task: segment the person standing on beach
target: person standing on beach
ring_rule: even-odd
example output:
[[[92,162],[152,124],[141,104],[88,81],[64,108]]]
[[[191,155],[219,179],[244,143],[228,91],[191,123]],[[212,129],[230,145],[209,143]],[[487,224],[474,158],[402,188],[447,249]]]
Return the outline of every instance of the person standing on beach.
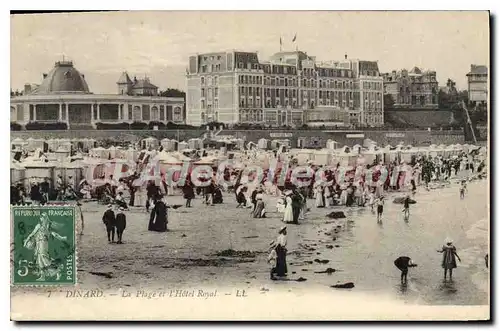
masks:
[[[465,194],[467,191],[467,185],[465,180],[462,180],[460,188],[460,199],[464,199],[465,198]]]
[[[442,253],[443,255],[442,263],[442,267],[444,270],[444,280],[446,280],[447,275],[447,271],[449,271],[449,276],[450,282],[452,279],[452,270],[457,267],[455,256],[461,262],[460,258],[456,252],[456,247],[452,244],[452,240],[450,239],[446,239],[445,243],[446,243],[442,248],[442,249],[437,251],[438,253]]]
[[[279,234],[275,242],[272,243],[274,252],[271,253],[269,260],[275,260],[276,263],[274,268],[272,268],[270,276],[271,280],[277,280],[274,276],[282,277],[286,277],[288,270],[287,271],[286,257],[287,251],[286,247],[287,243],[287,230],[286,225],[280,229]]]
[[[408,195],[407,194],[403,201],[404,207],[403,209],[404,219],[407,220],[409,219],[410,211],[410,196]]]
[[[316,208],[324,208],[324,203],[323,188],[321,184],[318,184],[314,190],[315,194],[315,204]]]
[[[412,267],[417,267],[417,264],[414,263],[410,257],[404,256],[400,256],[394,261],[394,265],[401,271],[401,281],[402,285],[407,283],[407,279],[408,269]]]
[[[193,187],[191,182],[189,181],[187,181],[185,185],[183,187],[183,191],[184,199],[186,199],[186,207],[189,208],[191,207],[191,202],[192,200],[195,196]]]
[[[113,211],[113,207],[110,203],[107,207],[107,209],[104,213],[102,217],[102,220],[106,228],[108,241],[109,243],[114,242],[115,232],[115,215]]]
[[[382,221],[383,210],[384,204],[384,196],[380,196],[375,202],[375,203],[377,207],[377,223],[381,223]]]
[[[283,216],[283,222],[288,223],[292,223],[293,221],[293,214],[292,199],[291,194],[292,196],[292,192],[288,190],[284,192],[285,198],[285,206]]]
[[[117,233],[117,244],[123,244],[122,239],[123,233],[126,227],[126,217],[124,213],[123,214],[124,208],[120,206],[119,211],[116,215],[115,222]]]

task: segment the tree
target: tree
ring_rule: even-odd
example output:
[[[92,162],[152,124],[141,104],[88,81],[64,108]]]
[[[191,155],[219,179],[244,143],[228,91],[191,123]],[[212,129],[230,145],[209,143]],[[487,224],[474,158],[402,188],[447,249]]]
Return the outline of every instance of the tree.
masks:
[[[393,107],[395,103],[393,96],[390,94],[384,94],[384,107],[385,109],[389,109]]]
[[[164,91],[160,91],[160,96],[165,97],[182,97],[185,101],[186,97],[186,93],[183,91],[176,89],[172,88],[168,88]]]
[[[438,93],[438,105],[439,109],[449,109],[450,107],[450,97],[448,93],[441,89]]]

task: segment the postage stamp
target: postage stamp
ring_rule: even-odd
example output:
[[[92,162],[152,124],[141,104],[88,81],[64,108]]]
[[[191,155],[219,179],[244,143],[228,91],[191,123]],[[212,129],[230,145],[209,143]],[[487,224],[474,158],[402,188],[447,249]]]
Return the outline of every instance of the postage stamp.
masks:
[[[12,275],[12,285],[33,285],[37,286],[52,285],[67,285],[76,284],[75,208],[71,206],[36,206],[24,207],[12,206],[12,229],[13,239],[12,258],[13,262]]]

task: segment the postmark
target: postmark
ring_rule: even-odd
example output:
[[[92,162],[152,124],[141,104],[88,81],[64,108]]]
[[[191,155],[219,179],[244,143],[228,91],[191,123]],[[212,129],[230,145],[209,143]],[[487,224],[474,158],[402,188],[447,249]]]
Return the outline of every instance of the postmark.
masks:
[[[69,285],[76,284],[76,261],[75,210],[74,206],[31,206],[27,207],[11,206],[13,247],[12,252],[12,273],[11,284],[16,286],[31,285],[39,286],[54,285]]]

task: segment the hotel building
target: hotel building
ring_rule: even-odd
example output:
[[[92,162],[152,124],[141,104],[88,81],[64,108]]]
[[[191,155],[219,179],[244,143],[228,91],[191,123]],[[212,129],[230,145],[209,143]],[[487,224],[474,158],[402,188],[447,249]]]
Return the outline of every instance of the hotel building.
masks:
[[[231,124],[240,123],[255,123],[274,126],[292,125],[297,126],[310,122],[327,122],[342,125],[364,125],[379,126],[383,125],[383,79],[379,73],[377,62],[345,59],[339,62],[320,63],[312,56],[300,51],[275,53],[267,62],[260,61],[256,52],[231,51],[201,54],[190,57],[187,72],[187,106],[186,123],[193,125],[200,125],[215,121]]]

